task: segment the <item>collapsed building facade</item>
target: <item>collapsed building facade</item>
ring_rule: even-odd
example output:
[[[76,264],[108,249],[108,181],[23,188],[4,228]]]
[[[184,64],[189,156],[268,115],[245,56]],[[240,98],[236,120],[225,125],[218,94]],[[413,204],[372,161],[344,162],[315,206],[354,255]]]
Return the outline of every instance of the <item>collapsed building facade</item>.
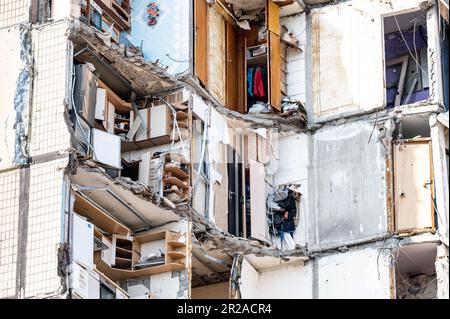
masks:
[[[120,0],[0,0],[1,79],[0,122],[3,128],[0,140],[0,298],[150,299],[155,298],[448,298],[449,151],[448,133],[448,1],[394,0],[302,1],[242,0],[162,0],[155,2]]]

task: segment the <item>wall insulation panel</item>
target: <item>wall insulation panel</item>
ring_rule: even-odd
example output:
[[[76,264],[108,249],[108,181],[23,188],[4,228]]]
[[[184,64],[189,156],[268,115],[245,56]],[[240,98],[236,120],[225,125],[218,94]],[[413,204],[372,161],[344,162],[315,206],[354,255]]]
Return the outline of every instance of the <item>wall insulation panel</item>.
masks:
[[[0,28],[2,28],[29,21],[30,6],[31,0],[2,0],[0,4]]]
[[[64,119],[65,105],[64,104],[71,72],[67,57],[69,47],[66,32],[68,28],[67,22],[63,21],[46,26],[41,29],[37,29],[32,31],[34,56],[35,62],[35,72],[33,96],[33,108],[31,134],[30,151],[32,156],[37,156],[58,151],[67,150],[70,146],[70,137],[66,122]]]
[[[63,200],[64,196],[63,189],[63,176],[64,170],[68,162],[68,158],[31,166],[30,178],[28,223],[27,230],[26,265],[25,290],[25,298],[29,297],[51,295],[56,295],[57,291],[60,286],[60,279],[57,274],[58,265],[57,250],[57,246],[60,242],[62,219]]]
[[[19,236],[18,232],[20,181],[20,169],[6,172],[0,174],[0,299],[12,297],[16,297],[16,273],[17,251],[18,240]]]

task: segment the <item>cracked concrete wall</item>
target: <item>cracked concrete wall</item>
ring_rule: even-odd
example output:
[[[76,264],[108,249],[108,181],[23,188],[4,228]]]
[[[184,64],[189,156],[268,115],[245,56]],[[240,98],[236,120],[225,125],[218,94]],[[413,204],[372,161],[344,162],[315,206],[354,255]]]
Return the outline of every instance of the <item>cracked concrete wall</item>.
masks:
[[[385,146],[378,140],[381,132],[368,122],[358,122],[345,125],[327,127],[318,131],[314,136],[314,153],[311,159],[311,163],[313,167],[314,181],[311,186],[310,195],[314,197],[308,218],[308,249],[314,251],[342,246],[374,239],[385,234],[387,230],[387,199]]]
[[[29,110],[31,83],[31,33],[27,26],[17,26],[6,29],[0,29],[0,42],[9,44],[0,46],[0,53],[3,58],[0,64],[0,91],[2,94],[0,97],[0,104],[2,111],[0,114],[0,125],[4,136],[0,140],[0,170],[11,168],[28,163],[28,148],[27,144],[29,121]]]

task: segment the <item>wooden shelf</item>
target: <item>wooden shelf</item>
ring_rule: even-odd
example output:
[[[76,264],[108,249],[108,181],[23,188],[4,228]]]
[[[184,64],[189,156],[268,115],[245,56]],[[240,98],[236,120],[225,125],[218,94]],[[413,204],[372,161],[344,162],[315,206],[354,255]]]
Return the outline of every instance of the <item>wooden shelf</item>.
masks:
[[[124,111],[122,112],[132,111],[133,109],[131,103],[127,102],[124,101],[103,82],[99,79],[98,86],[98,87],[106,90],[108,100],[119,110]]]
[[[186,247],[186,243],[173,240],[169,241],[168,240],[168,244],[174,248],[181,248]]]
[[[118,118],[116,116],[115,121],[118,122],[124,122],[129,123],[130,121],[130,119],[126,119]]]
[[[247,59],[247,63],[248,65],[263,64],[267,63],[267,54],[264,54],[262,55],[251,57]]]
[[[174,251],[169,251],[168,253],[167,251],[167,256],[168,256],[174,260],[181,259],[186,257],[185,253]]]
[[[95,225],[100,229],[105,232],[125,235],[132,231],[127,227],[116,220],[105,211],[87,198],[75,192],[75,199],[74,210],[82,216],[86,217]]]
[[[182,180],[189,178],[189,174],[185,172],[178,167],[174,165],[166,165],[164,168],[165,171],[170,172],[178,178]]]
[[[248,49],[255,49],[261,47],[263,45],[267,45],[267,41],[265,40],[261,40],[263,41],[257,42],[259,43],[248,47],[246,48]]]
[[[115,126],[114,131],[116,132],[123,133],[127,133],[130,131],[126,129],[116,128]]]
[[[124,248],[118,247],[116,247],[116,254],[117,258],[123,258],[127,259],[131,258],[132,254],[132,251]]]
[[[114,267],[122,269],[124,268],[131,269],[132,264],[132,260],[131,259],[116,257],[115,259],[115,263]]]
[[[189,124],[186,122],[178,122],[178,126],[179,128],[183,128],[187,129],[189,128]]]
[[[178,111],[176,114],[176,118],[178,121],[182,121],[188,118],[188,117],[187,113],[186,113],[182,111]]]
[[[189,185],[186,184],[176,177],[175,177],[164,178],[163,182],[167,184],[175,185],[183,189],[189,189]]]
[[[166,195],[166,194],[170,194],[173,193],[177,194],[180,198],[180,200],[188,200],[189,198],[189,196],[183,193],[178,190],[174,190],[168,189],[169,190],[164,190],[164,196],[168,197]]]

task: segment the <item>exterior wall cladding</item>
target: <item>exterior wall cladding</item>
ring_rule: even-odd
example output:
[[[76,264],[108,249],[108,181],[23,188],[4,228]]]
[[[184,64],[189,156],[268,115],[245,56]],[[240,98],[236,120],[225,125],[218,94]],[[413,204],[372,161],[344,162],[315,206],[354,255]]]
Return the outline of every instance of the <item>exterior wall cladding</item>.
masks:
[[[0,138],[0,298],[154,299],[159,298],[377,298],[381,299],[448,298],[449,266],[448,247],[449,202],[448,91],[443,80],[448,77],[448,2],[415,0],[283,1],[246,1],[162,0],[150,9],[142,1],[71,0],[1,0],[0,5],[0,124],[2,131]]]

